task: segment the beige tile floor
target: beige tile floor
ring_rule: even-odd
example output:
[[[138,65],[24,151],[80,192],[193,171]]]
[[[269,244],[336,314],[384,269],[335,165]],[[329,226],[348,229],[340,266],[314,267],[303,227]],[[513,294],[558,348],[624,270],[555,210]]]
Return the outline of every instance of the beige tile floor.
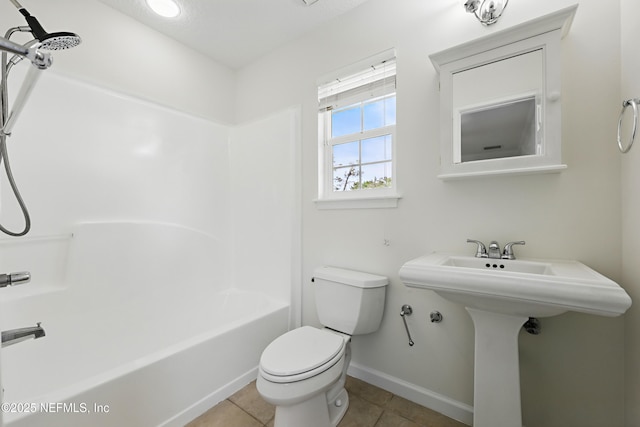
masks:
[[[348,377],[346,387],[349,393],[350,405],[345,416],[337,427],[467,427],[462,423],[458,422],[434,411],[418,405],[384,390],[352,377]],[[265,402],[258,394],[254,381],[238,392],[189,423],[184,427],[272,427],[275,410],[273,406]]]

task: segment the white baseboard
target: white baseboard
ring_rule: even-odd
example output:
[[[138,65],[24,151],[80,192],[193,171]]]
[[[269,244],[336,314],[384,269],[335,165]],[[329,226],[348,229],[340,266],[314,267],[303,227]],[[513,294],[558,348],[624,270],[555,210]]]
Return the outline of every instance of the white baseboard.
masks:
[[[348,370],[348,374],[354,377],[381,388],[401,397],[428,408],[443,414],[470,426],[472,425],[473,417],[473,407],[430,390],[410,383],[401,379],[393,377],[384,373],[370,368],[364,367],[352,362]]]
[[[180,413],[168,420],[162,423],[159,427],[182,427],[217,404],[226,399],[238,391],[257,378],[258,367],[255,367],[241,376],[213,392]]]
[[[349,375],[381,388],[401,397],[428,408],[471,426],[473,419],[473,407],[430,390],[370,368],[361,366],[356,363],[351,363],[348,371]],[[257,367],[256,367],[212,393],[179,414],[163,423],[159,427],[179,427],[183,426],[218,403],[226,399],[255,379],[257,375]]]

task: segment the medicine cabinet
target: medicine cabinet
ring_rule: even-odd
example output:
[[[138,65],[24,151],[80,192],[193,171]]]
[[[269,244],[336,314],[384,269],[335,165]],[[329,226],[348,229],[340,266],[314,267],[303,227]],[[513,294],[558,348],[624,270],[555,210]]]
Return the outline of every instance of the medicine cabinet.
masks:
[[[566,168],[561,158],[561,40],[568,31],[578,5],[573,6],[559,11],[429,56],[439,74],[440,86],[441,179],[450,179],[512,173],[524,174],[558,172]]]

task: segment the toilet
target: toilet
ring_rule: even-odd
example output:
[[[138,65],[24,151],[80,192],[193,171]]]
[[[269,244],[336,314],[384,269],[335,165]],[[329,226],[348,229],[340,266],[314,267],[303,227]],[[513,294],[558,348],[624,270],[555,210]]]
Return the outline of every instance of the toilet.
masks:
[[[351,356],[350,349],[351,336],[367,334],[378,330],[383,316],[386,287],[389,281],[387,277],[361,272],[332,267],[321,267],[316,269],[312,280],[315,294],[315,302],[319,319],[324,328],[303,326],[283,334],[268,345],[261,356],[257,384],[258,393],[268,402],[276,406],[274,427],[335,427],[343,417],[348,407],[349,399],[344,385]]]

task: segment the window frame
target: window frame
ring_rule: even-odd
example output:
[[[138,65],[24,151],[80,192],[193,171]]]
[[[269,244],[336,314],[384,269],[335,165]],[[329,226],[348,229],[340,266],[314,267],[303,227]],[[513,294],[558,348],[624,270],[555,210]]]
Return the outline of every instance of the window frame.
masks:
[[[397,112],[395,124],[390,125],[331,138],[332,112],[344,108],[360,104],[362,121],[362,109],[367,102],[395,95],[397,104],[397,91],[395,85],[381,85],[370,91],[363,91],[340,99],[330,107],[321,109],[318,113],[318,197],[315,201],[318,208],[323,209],[362,208],[384,208],[397,206],[397,201],[400,197],[397,191],[397,121]],[[392,179],[390,187],[360,189],[344,191],[334,191],[334,183],[333,146],[344,143],[364,140],[385,135],[391,135],[392,140],[391,153],[391,175]],[[362,163],[359,155],[359,163],[353,165],[358,167],[369,164],[382,163],[387,163],[388,161]],[[367,66],[361,67],[359,71],[366,70]],[[395,70],[393,74],[395,82]]]

